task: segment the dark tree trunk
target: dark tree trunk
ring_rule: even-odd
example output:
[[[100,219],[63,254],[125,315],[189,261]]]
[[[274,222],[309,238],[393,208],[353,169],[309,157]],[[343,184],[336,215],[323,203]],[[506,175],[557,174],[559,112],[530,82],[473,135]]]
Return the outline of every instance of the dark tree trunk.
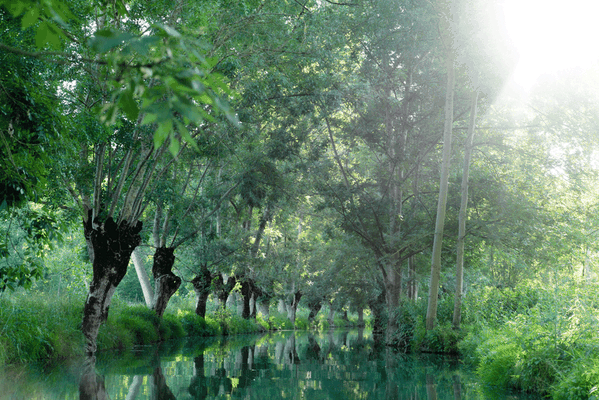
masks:
[[[138,222],[132,227],[126,220],[117,225],[112,218],[108,218],[104,223],[99,223],[98,219],[92,222],[90,216],[84,224],[85,237],[88,241],[88,249],[91,249],[90,256],[93,267],[93,276],[84,308],[82,329],[86,342],[86,354],[94,354],[97,348],[96,341],[100,326],[107,320],[111,299],[118,285],[126,274],[132,251],[140,244],[141,240],[139,233],[142,228],[142,223]]]
[[[293,295],[291,301],[291,303],[288,308],[288,317],[292,324],[295,324],[296,314],[297,308],[302,295],[301,291],[297,290]]]
[[[108,400],[109,398],[106,390],[104,377],[96,373],[95,367],[96,361],[95,356],[89,356],[87,357],[79,383],[79,396],[80,400]]]
[[[153,309],[160,318],[162,316],[172,295],[177,291],[181,284],[181,278],[173,274],[172,269],[175,259],[174,252],[175,248],[165,247],[160,247],[155,250],[152,271],[155,284],[155,290],[153,304]]]
[[[357,311],[358,315],[358,327],[363,327],[365,326],[364,319],[364,311],[360,306]]]
[[[311,322],[313,321],[318,313],[321,309],[322,305],[321,301],[314,301],[307,304],[310,310],[310,312],[308,317],[308,321]]]
[[[219,300],[221,309],[226,309],[226,303],[230,293],[235,286],[236,282],[236,278],[232,276],[228,277],[226,285],[221,274],[218,274],[214,282],[216,295]]]
[[[242,317],[244,319],[249,319],[251,313],[250,306],[250,302],[252,295],[254,291],[254,286],[253,280],[247,277],[242,277],[238,279],[240,279],[242,299],[243,304]]]
[[[384,310],[386,294],[382,291],[377,298],[370,301],[369,304],[373,317],[373,334],[380,334],[384,333],[384,327],[385,323],[384,318]]]
[[[191,281],[195,291],[197,298],[196,309],[195,313],[205,319],[207,301],[209,296],[212,282],[212,275],[208,269],[206,265],[202,265],[200,272],[195,278]]]

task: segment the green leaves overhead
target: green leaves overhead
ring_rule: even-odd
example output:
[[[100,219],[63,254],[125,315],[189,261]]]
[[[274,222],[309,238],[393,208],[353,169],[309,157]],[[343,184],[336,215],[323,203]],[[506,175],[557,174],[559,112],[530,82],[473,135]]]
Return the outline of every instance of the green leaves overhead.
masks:
[[[214,122],[217,115],[223,115],[234,125],[238,124],[237,118],[228,105],[227,100],[235,95],[228,87],[223,76],[212,71],[217,60],[205,57],[206,49],[211,48],[205,42],[185,37],[173,28],[163,24],[157,24],[152,27],[152,36],[137,36],[129,33],[106,29],[98,31],[90,41],[90,47],[102,54],[102,62],[109,66],[111,70],[116,71],[112,76],[113,93],[109,101],[102,108],[102,121],[107,124],[114,124],[120,110],[132,123],[138,120],[142,125],[155,124],[154,144],[157,148],[170,138],[170,151],[175,154],[178,150],[181,140],[195,146],[189,128],[199,127],[205,122]]]

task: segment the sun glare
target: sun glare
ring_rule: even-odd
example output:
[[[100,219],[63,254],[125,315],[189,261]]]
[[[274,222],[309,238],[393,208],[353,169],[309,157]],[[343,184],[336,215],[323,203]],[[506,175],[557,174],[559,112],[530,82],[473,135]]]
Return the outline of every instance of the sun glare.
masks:
[[[587,0],[571,0],[567,2],[552,0],[504,0],[504,11],[507,31],[519,54],[519,60],[512,77],[514,83],[526,90],[530,89],[540,75],[547,74],[552,74],[560,71],[578,67],[586,67],[598,62],[599,58],[599,25],[596,20],[599,13],[599,2]]]

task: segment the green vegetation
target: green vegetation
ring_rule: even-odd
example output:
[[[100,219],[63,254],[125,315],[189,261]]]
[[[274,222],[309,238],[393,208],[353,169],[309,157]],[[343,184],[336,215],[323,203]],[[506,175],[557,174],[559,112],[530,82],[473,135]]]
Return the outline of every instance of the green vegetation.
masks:
[[[368,326],[379,340],[402,351],[460,353],[488,384],[566,398],[583,398],[599,394],[597,349],[592,336],[597,332],[599,229],[599,83],[596,65],[542,77],[524,94],[507,95],[516,63],[514,47],[497,20],[508,0],[258,1],[156,1],[0,0],[0,319],[0,362],[75,355],[189,336],[230,335],[267,330]]]

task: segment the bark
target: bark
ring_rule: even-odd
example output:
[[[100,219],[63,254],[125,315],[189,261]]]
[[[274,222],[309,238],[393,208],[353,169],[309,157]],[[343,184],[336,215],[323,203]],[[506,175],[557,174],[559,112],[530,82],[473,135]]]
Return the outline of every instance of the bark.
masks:
[[[236,281],[235,277],[231,276],[227,278],[227,283],[225,284],[222,274],[218,274],[215,280],[214,279],[215,291],[221,308],[226,309],[227,300],[231,291],[235,287]]]
[[[416,266],[414,256],[410,256],[408,260],[408,272],[407,293],[407,297],[412,300],[417,300],[418,296],[418,283],[416,275]]]
[[[292,324],[295,324],[296,314],[297,308],[300,300],[302,296],[302,294],[298,289],[292,296],[291,302],[287,309],[287,311],[288,317]]]
[[[322,306],[322,302],[320,301],[313,301],[307,304],[310,310],[310,312],[308,318],[309,322],[312,322],[315,318],[319,311],[321,310]]]
[[[454,329],[459,329],[461,321],[461,315],[463,288],[464,243],[466,232],[466,227],[468,200],[469,169],[472,151],[476,120],[478,94],[478,90],[475,89],[472,96],[467,139],[465,144],[462,181],[461,186],[461,204],[459,214],[459,228],[457,246],[456,269],[456,283],[454,303],[453,321],[452,321]]]
[[[177,291],[181,284],[181,278],[173,274],[172,269],[175,260],[174,251],[176,249],[169,247],[158,247],[155,252],[152,271],[155,283],[155,292],[153,302],[153,309],[160,318],[162,316],[172,295]]]
[[[364,311],[361,307],[357,309],[358,317],[358,327],[363,327],[365,326],[364,319]]]
[[[197,300],[196,305],[195,313],[200,316],[204,318],[206,313],[206,307],[208,298],[210,293],[212,281],[212,275],[205,264],[201,266],[200,272],[191,282],[194,288],[196,295]]]
[[[138,247],[132,253],[132,259],[144,297],[144,299],[148,308],[151,308],[154,295],[152,287],[151,287],[148,275],[144,267],[143,258]]]
[[[329,307],[329,312],[328,316],[327,321],[330,327],[334,327],[334,322],[335,310],[331,304]]]
[[[371,300],[368,304],[370,309],[373,316],[373,334],[379,334],[383,333],[384,327],[384,305],[386,296],[385,291],[382,291],[376,298]]]
[[[108,218],[101,224],[97,218],[92,220],[91,215],[84,223],[85,238],[89,238],[92,251],[90,257],[93,261],[93,276],[88,295],[85,303],[82,329],[86,342],[86,354],[94,354],[97,348],[96,341],[100,326],[107,320],[111,299],[118,285],[126,274],[132,251],[141,243],[140,232],[142,228],[142,223],[138,222],[134,225],[130,225],[126,220],[117,225],[112,218]]]
[[[439,193],[433,247],[427,312],[426,317],[426,330],[432,330],[434,326],[437,313],[438,295],[441,265],[441,255],[444,227],[446,209],[451,152],[452,129],[453,119],[453,102],[455,81],[454,60],[453,51],[449,50],[447,58],[447,79],[445,109],[445,120],[443,142],[443,150]],[[446,16],[449,18],[449,11]]]
[[[254,285],[253,280],[247,277],[241,277],[240,279],[241,291],[243,307],[241,315],[243,319],[249,319],[251,312],[250,305],[250,301],[254,291]]]

